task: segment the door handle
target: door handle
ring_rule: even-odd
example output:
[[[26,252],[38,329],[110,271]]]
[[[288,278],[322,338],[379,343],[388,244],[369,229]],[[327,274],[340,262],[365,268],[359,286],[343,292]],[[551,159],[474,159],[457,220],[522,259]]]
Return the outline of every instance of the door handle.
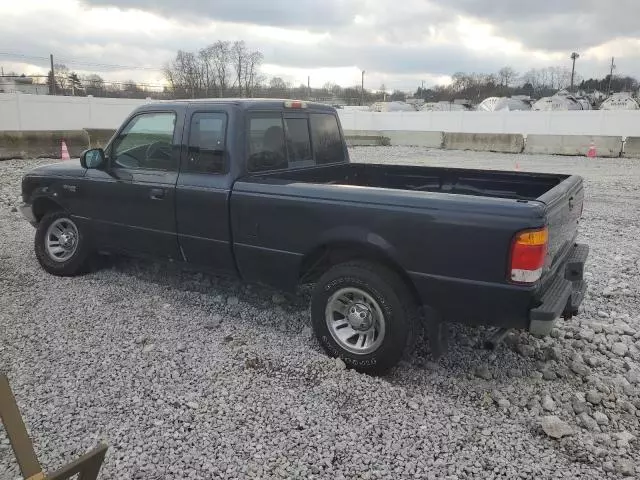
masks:
[[[164,199],[165,194],[165,190],[160,188],[154,188],[150,190],[150,198],[153,200],[160,200]]]

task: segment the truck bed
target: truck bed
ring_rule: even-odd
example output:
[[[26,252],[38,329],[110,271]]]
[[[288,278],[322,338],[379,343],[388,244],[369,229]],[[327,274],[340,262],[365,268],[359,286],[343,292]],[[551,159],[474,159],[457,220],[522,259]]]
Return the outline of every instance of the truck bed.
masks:
[[[424,297],[424,303],[432,306],[454,321],[510,326],[519,318],[519,329],[528,327],[528,310],[536,306],[574,247],[584,194],[581,177],[571,175],[411,166],[346,163],[252,175],[238,179],[233,188],[231,199],[235,252],[242,276],[249,279],[271,277],[274,282],[287,279],[278,272],[304,264],[307,250],[339,240],[371,245],[382,250],[407,273]],[[541,280],[533,286],[514,285],[507,278],[508,256],[515,232],[548,226],[549,243]]]
[[[566,175],[462,169],[416,166],[347,163],[308,169],[292,170],[270,174],[269,177],[308,183],[358,186],[442,193],[522,200],[534,200],[541,197],[570,176]]]

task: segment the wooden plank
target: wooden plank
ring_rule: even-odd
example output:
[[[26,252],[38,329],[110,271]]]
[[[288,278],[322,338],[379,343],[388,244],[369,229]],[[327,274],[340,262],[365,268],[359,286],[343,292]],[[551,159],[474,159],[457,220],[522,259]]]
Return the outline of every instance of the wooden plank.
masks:
[[[25,479],[30,480],[39,480],[45,478],[35,452],[13,394],[10,387],[6,374],[0,374],[0,416],[22,474]]]
[[[105,457],[108,446],[104,444],[100,444],[97,448],[82,456],[73,462],[61,468],[49,476],[47,480],[67,480],[79,473],[78,480],[96,480]]]

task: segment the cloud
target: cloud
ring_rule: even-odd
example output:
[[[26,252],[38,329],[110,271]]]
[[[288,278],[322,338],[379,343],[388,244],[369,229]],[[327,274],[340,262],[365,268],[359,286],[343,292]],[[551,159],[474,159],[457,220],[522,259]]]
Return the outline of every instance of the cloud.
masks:
[[[358,0],[255,0],[217,0],[213,1],[193,0],[182,0],[178,3],[174,0],[83,0],[84,4],[90,7],[96,6],[101,7],[109,6],[124,9],[136,9],[155,13],[171,18],[178,18],[192,20],[203,20],[286,27],[301,27],[313,29],[321,29],[350,24],[358,11]]]
[[[429,83],[458,71],[493,72],[508,64],[520,72],[552,65],[570,65],[569,53],[575,49],[582,54],[576,68],[583,77],[607,74],[608,57],[615,54],[620,73],[633,74],[640,71],[640,28],[634,23],[640,8],[638,0],[618,0],[616,10],[592,0],[539,0],[526,5],[512,0],[404,0],[400,3],[390,0],[218,0],[214,1],[184,0],[180,3],[166,0],[58,0],[55,4],[47,0],[22,0],[14,5],[0,5],[3,27],[0,31],[0,45],[15,45],[15,52],[43,59],[0,58],[7,71],[7,62],[32,64],[47,70],[49,53],[74,70],[96,70],[109,80],[137,79],[156,83],[162,80],[161,67],[173,58],[178,49],[195,51],[215,41],[244,39],[249,47],[263,52],[269,76],[280,72],[296,83],[306,81],[306,76],[332,79],[342,84],[353,84],[359,81],[359,70],[367,70],[366,84],[374,89],[382,82],[403,88],[412,88],[423,80]],[[85,65],[87,63],[123,65],[119,68]],[[23,35],[26,29],[39,35]]]
[[[596,0],[538,0],[526,3],[510,0],[448,0],[447,4],[452,11],[484,20],[492,25],[497,33],[519,41],[531,49],[541,49],[552,51],[587,49],[619,37],[634,37],[640,35],[640,23],[636,20],[640,15],[640,2],[636,0],[618,0],[611,2]]]

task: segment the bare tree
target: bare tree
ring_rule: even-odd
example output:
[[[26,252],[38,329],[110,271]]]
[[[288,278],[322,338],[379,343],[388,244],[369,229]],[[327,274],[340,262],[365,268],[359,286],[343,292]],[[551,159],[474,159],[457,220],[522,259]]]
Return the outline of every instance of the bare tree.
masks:
[[[252,98],[255,87],[260,84],[262,79],[259,72],[259,69],[264,57],[262,53],[258,51],[252,51],[246,55],[246,59],[244,68],[243,83],[245,96]]]
[[[507,66],[499,70],[498,74],[499,82],[500,80],[500,85],[506,87],[510,87],[518,75],[516,71],[512,67]]]
[[[55,80],[60,87],[63,93],[66,91],[69,85],[69,70],[67,66],[62,64],[54,64]]]
[[[188,96],[195,97],[204,95],[208,96],[215,94],[221,97],[227,94],[231,88],[239,96],[252,96],[256,88],[263,80],[259,70],[263,60],[262,52],[256,51],[250,51],[244,41],[228,42],[218,41],[194,53],[178,50],[175,59],[164,67],[164,76],[175,96]]]
[[[328,82],[325,82],[322,88],[324,92],[328,95],[330,95],[336,85],[335,82],[330,81],[326,81]]]
[[[231,47],[231,54],[232,62],[235,73],[235,78],[234,87],[237,87],[240,93],[240,96],[243,96],[242,87],[243,87],[244,71],[248,54],[245,42],[243,41],[235,41]]]
[[[231,66],[230,68],[231,54],[231,50],[230,43],[226,41],[218,41],[209,47],[213,53],[213,67],[215,71],[217,84],[219,91],[219,96],[223,97],[226,93],[229,87]]]
[[[204,93],[205,97],[209,97],[211,92],[215,92],[218,90],[217,85],[217,77],[214,66],[215,60],[215,52],[212,45],[200,50],[198,53],[198,59],[200,63],[201,77],[201,82],[204,89]]]
[[[273,77],[269,82],[269,88],[276,90],[285,90],[286,88],[286,84],[284,80],[280,77]]]
[[[83,81],[88,95],[99,96],[104,95],[105,91],[105,83],[104,79],[100,76],[96,74],[90,74],[83,77],[82,80]]]
[[[83,80],[87,88],[100,89],[104,87],[104,79],[99,75],[95,74],[91,74],[84,77],[83,76]]]
[[[170,84],[173,90],[178,94],[195,97],[203,83],[202,80],[202,70],[200,62],[194,53],[179,50],[175,58],[170,64],[165,67],[165,77]]]

